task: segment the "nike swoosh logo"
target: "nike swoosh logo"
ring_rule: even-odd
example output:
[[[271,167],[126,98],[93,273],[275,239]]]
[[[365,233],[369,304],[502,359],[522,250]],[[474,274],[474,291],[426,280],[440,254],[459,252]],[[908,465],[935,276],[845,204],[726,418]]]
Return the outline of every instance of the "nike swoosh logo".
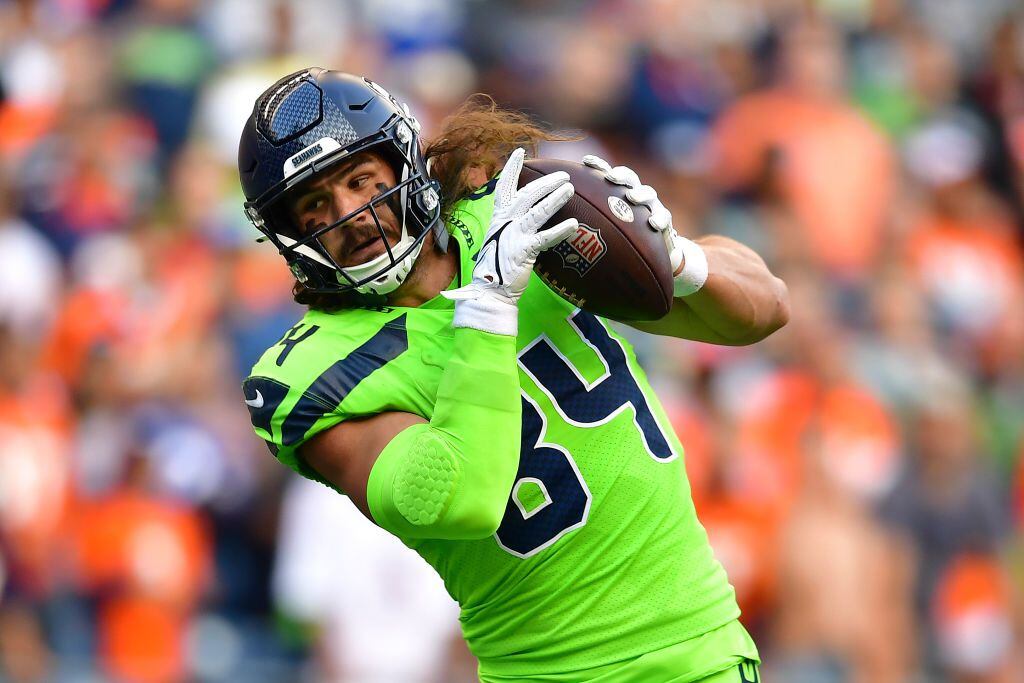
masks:
[[[256,397],[253,399],[245,399],[245,404],[251,407],[258,409],[264,407],[264,399],[260,391],[257,388],[256,393]]]

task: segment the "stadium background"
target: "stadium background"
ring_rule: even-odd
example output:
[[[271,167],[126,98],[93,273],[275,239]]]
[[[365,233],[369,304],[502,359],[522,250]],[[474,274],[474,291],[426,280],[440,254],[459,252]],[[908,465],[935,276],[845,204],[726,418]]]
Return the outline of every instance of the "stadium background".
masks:
[[[244,221],[234,159],[240,126],[258,92],[287,71],[314,64],[370,75],[410,103],[430,134],[446,112],[475,90],[589,138],[544,152],[574,159],[589,151],[631,166],[660,191],[683,233],[722,232],[752,245],[790,285],[793,315],[789,327],[753,348],[724,348],[632,335],[684,443],[697,506],[766,659],[764,680],[798,682],[1021,681],[1024,433],[1024,11],[1016,0],[610,0],[594,2],[395,0],[20,0],[0,8],[0,681],[467,681],[474,667],[454,631],[456,615],[431,574],[323,488],[294,480],[250,432],[238,387],[254,358],[298,317],[284,264]]]

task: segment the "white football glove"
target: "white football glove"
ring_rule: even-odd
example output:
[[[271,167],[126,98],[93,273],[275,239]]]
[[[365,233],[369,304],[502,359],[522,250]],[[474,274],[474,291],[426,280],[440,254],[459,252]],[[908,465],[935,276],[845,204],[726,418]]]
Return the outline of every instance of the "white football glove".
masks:
[[[466,286],[442,293],[448,298],[457,301],[453,325],[457,327],[469,327],[499,334],[515,335],[517,331],[518,300],[526,288],[536,259],[540,252],[557,244],[575,232],[579,222],[574,218],[565,220],[546,230],[539,229],[568,202],[574,192],[567,173],[561,171],[541,176],[517,190],[518,181],[525,157],[525,149],[519,148],[512,153],[502,171],[495,189],[494,210],[489,228],[476,258],[472,281]]]
[[[585,165],[603,172],[607,181],[627,188],[624,194],[627,200],[634,205],[642,205],[649,209],[651,213],[648,223],[651,228],[661,233],[669,256],[674,280],[674,291],[676,296],[684,296],[694,293],[702,287],[708,276],[708,269],[706,257],[699,245],[679,235],[673,227],[671,214],[658,197],[653,187],[642,184],[637,174],[630,168],[623,166],[611,167],[609,163],[595,155],[585,155],[582,160]]]

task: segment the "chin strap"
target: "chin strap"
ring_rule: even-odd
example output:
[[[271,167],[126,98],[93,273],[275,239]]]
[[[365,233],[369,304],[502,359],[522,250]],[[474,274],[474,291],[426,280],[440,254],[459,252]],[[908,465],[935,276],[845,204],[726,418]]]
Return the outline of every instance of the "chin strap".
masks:
[[[447,228],[447,225],[443,218],[439,218],[433,229],[434,245],[438,252],[445,255],[448,251],[450,239],[450,234]]]

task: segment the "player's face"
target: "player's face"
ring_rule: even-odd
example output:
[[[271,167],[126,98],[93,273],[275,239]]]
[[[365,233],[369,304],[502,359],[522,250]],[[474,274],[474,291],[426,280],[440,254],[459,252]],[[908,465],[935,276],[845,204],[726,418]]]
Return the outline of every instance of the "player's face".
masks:
[[[396,177],[393,169],[381,156],[373,152],[365,152],[353,156],[302,188],[290,202],[289,211],[304,235],[320,227],[332,224],[344,216],[358,209],[396,184]],[[341,267],[356,266],[370,261],[387,251],[373,217],[368,208],[349,219],[344,224],[326,232],[319,239]],[[401,236],[397,216],[391,208],[392,201],[381,201],[374,208],[391,246],[396,245]]]

